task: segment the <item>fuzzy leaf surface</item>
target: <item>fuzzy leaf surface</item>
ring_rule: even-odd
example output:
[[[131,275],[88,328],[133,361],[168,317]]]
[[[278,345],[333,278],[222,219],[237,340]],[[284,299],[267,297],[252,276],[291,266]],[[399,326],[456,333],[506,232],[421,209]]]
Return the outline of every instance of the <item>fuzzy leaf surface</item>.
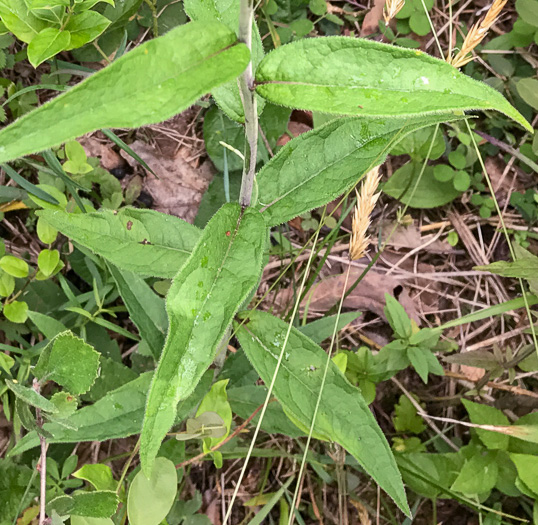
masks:
[[[528,130],[533,131],[525,118],[497,91],[486,84],[468,77],[446,62],[430,56],[420,51],[407,49],[363,39],[344,37],[322,37],[301,40],[280,47],[268,54],[262,61],[256,71],[256,92],[273,103],[301,109],[346,115],[402,116],[471,110],[496,110],[502,112]]]
[[[265,223],[259,212],[253,209],[247,209],[243,212],[238,204],[227,204],[222,207],[209,222],[191,256],[174,279],[167,297],[167,310],[169,321],[169,333],[149,393],[141,439],[140,455],[143,469],[148,476],[162,440],[174,422],[177,402],[191,393],[202,375],[212,362],[217,352],[219,344],[238,309],[258,282],[266,233]]]
[[[127,437],[141,432],[142,424],[147,395],[153,373],[148,372],[107,394],[92,405],[83,407],[67,420],[76,430],[68,428],[61,424],[48,422],[44,424],[44,429],[53,436],[46,441],[52,443],[76,443],[86,441],[102,441]],[[177,420],[180,421],[188,415],[200,401],[210,387],[213,373],[209,370],[203,377],[192,395],[177,405]],[[36,432],[28,432],[9,453],[10,457],[35,447],[39,446],[39,438]]]
[[[258,205],[269,226],[281,224],[305,212],[331,201],[355,185],[364,174],[384,161],[392,146],[407,134],[415,130],[434,124],[461,118],[447,115],[428,115],[424,116],[379,118],[345,118],[334,120],[321,127],[301,135],[287,143],[260,171],[257,177],[258,187]]]
[[[106,210],[84,214],[69,214],[63,211],[49,210],[41,210],[36,213],[44,218],[48,223],[69,238],[103,257],[120,268],[142,275],[166,278],[173,278],[192,251],[201,234],[199,229],[176,217],[151,210],[136,209],[127,207],[118,211]]]
[[[358,389],[351,385],[335,364],[331,362],[328,371],[313,432],[324,439],[337,442],[355,457],[368,474],[390,495],[398,506],[408,515],[409,510],[403,485],[394,457],[384,435]],[[327,356],[326,352],[296,329],[292,328],[274,387],[273,393],[288,414],[304,427],[310,428],[319,392]],[[271,382],[288,328],[286,323],[267,313],[259,311],[248,311],[238,317],[247,319],[245,323],[236,325],[236,334],[245,352],[262,379],[267,385]]]
[[[163,36],[146,42],[142,44],[63,94],[24,116],[0,131],[0,163],[56,146],[87,133],[103,128],[133,128],[162,121],[180,112],[215,87],[237,77],[245,68],[249,59],[249,50],[244,44],[238,43],[235,33],[219,22],[185,24],[170,31]]]

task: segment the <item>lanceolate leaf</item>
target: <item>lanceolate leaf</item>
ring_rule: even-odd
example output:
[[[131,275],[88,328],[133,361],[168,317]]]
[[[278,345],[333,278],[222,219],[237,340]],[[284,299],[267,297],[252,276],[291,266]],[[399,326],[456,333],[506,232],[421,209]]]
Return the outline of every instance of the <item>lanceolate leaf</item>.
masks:
[[[168,321],[167,320],[164,300],[156,294],[146,282],[140,277],[132,272],[122,271],[110,263],[108,267],[118,287],[118,289],[133,322],[139,330],[140,334],[149,346],[154,357],[158,359],[163,348]]]
[[[163,36],[144,43],[68,91],[21,118],[0,132],[0,163],[56,146],[64,142],[100,128],[136,127],[162,121],[180,112],[213,88],[238,76],[245,68],[249,59],[249,52],[245,45],[238,43],[235,33],[218,22],[186,24],[173,29]]]
[[[352,454],[366,471],[394,500],[405,513],[410,514],[401,477],[386,439],[358,389],[350,384],[331,361],[314,427],[314,433],[328,440],[337,442]],[[321,348],[297,330],[292,328],[276,380],[273,393],[288,413],[304,427],[310,428],[321,383],[327,355]],[[262,379],[267,385],[271,382],[288,328],[287,324],[269,314],[258,311],[250,311],[240,315],[246,322],[236,325],[236,333],[242,347]]]
[[[102,441],[126,437],[140,433],[142,425],[147,394],[153,373],[148,372],[109,393],[93,404],[80,409],[72,416],[65,421],[74,428],[69,428],[59,424],[46,422],[43,429],[53,436],[47,442],[54,443],[73,443],[85,441]],[[183,420],[199,403],[210,387],[213,373],[209,370],[203,377],[194,392],[177,406],[177,421]],[[40,445],[37,432],[30,432],[21,439],[9,453],[10,457]]]
[[[63,211],[43,210],[36,212],[52,226],[74,241],[102,256],[120,268],[142,275],[172,278],[191,253],[200,235],[200,230],[179,218],[154,211],[131,208],[124,208],[116,212],[109,210],[84,214],[69,214]]]
[[[416,50],[405,49],[368,40],[345,37],[325,37],[300,40],[278,48],[263,59],[256,71],[256,91],[271,102],[296,108],[339,114],[367,116],[410,115],[468,110],[483,110],[492,109],[502,112],[530,131],[531,127],[521,114],[511,106],[499,92],[487,85],[464,75],[447,63]]]
[[[239,204],[228,204],[223,206],[209,222],[191,256],[174,279],[167,297],[167,311],[169,319],[169,332],[155,376],[150,389],[141,438],[140,454],[143,468],[148,476],[151,471],[152,465],[163,438],[174,422],[177,402],[190,394],[215,357],[219,344],[232,320],[233,316],[258,282],[266,230],[263,218],[256,210],[247,209],[243,212]]]
[[[340,195],[356,184],[361,177],[373,167],[382,163],[393,145],[407,134],[419,128],[445,121],[461,118],[447,115],[425,115],[412,117],[368,118],[345,118],[334,120],[321,127],[299,136],[285,145],[271,161],[264,166],[258,175],[258,205],[269,225],[273,226],[287,221],[304,212],[327,203]]]

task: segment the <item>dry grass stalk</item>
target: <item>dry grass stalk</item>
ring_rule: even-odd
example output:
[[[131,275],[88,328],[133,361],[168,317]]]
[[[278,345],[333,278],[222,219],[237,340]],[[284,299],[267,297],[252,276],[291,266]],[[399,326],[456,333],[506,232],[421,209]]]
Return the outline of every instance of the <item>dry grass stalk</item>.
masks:
[[[405,3],[405,0],[386,0],[386,2],[383,11],[383,16],[386,24],[388,25],[389,23],[403,7]]]
[[[480,23],[474,24],[466,37],[458,54],[454,58],[448,57],[447,61],[457,68],[461,67],[473,60],[474,58],[471,54],[472,50],[483,40],[489,30],[496,22],[503,8],[507,2],[507,0],[494,0],[484,19]]]
[[[351,260],[356,260],[361,258],[366,252],[370,243],[370,238],[367,234],[368,227],[370,226],[370,216],[381,193],[375,193],[378,187],[380,179],[379,170],[379,166],[367,173],[362,184],[360,193],[357,192],[357,203],[354,211],[352,223],[352,233],[350,245],[350,252],[349,256]]]

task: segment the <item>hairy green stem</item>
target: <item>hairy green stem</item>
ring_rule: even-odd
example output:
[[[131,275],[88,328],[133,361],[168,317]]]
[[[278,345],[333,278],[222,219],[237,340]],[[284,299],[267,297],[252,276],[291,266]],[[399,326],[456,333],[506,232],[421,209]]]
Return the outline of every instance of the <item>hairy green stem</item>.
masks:
[[[242,207],[250,206],[254,182],[257,154],[258,132],[257,100],[253,90],[254,84],[252,61],[252,57],[247,67],[239,79],[239,86],[240,94],[243,105],[245,118],[245,131],[247,142],[247,148],[244,165],[240,196],[240,203]],[[239,38],[252,52],[252,27],[254,19],[254,0],[241,0],[240,8],[239,31]]]

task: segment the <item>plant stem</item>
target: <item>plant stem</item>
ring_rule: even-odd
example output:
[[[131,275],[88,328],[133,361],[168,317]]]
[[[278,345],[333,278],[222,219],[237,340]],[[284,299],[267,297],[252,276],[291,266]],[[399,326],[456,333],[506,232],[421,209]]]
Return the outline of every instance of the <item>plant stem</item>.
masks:
[[[239,86],[240,94],[243,105],[245,118],[245,131],[247,142],[247,150],[245,158],[240,196],[240,203],[242,207],[250,206],[254,182],[257,155],[258,131],[257,101],[254,91],[254,83],[252,63],[252,57],[247,67],[239,79]],[[254,0],[241,0],[240,6],[239,29],[239,38],[252,52],[252,26],[254,19]]]
[[[41,449],[40,458],[37,467],[40,473],[40,510],[39,525],[46,525],[46,519],[46,461],[47,445],[45,437],[39,434],[40,447]],[[40,409],[36,408],[36,424],[41,428],[43,425],[43,419]],[[35,378],[32,387],[39,394],[40,392],[40,384]]]

